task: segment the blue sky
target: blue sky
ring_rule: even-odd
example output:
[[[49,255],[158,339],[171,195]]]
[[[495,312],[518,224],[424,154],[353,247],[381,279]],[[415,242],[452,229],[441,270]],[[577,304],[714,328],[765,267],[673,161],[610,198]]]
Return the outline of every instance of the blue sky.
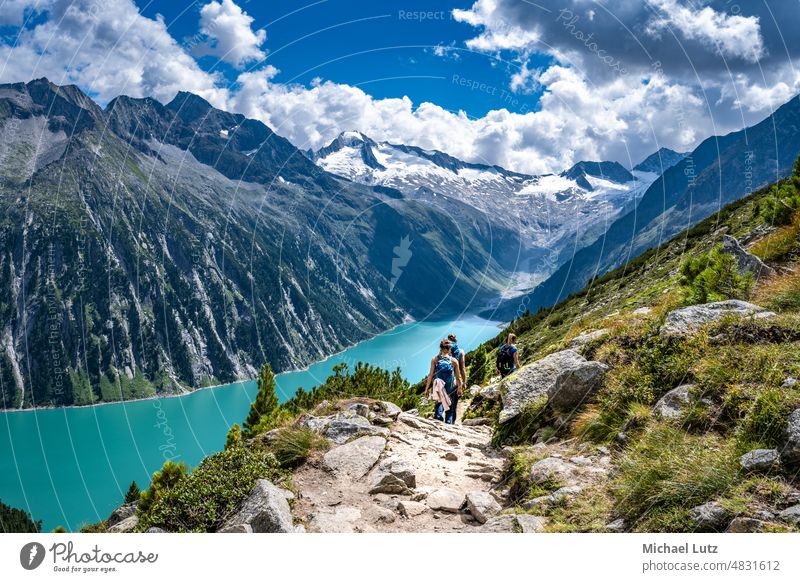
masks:
[[[342,0],[285,0],[279,3],[238,0],[0,0],[0,82],[24,81],[44,76],[59,84],[75,83],[102,104],[121,94],[169,101],[180,89],[197,93],[218,107],[259,119],[303,149],[324,147],[342,131],[359,130],[376,139],[441,150],[467,161],[496,164],[525,173],[557,172],[581,160],[616,160],[630,167],[662,146],[686,152],[711,135],[720,135],[760,121],[800,91],[800,0],[428,0],[355,2]]]
[[[377,98],[407,95],[416,103],[430,101],[452,111],[464,110],[469,116],[478,117],[503,105],[518,110],[535,110],[537,93],[509,97],[503,93],[512,74],[519,71],[520,65],[508,54],[491,54],[466,48],[466,42],[475,35],[473,27],[452,18],[451,11],[455,8],[468,8],[472,3],[436,0],[399,2],[380,1],[363,3],[344,0],[285,0],[281,2],[239,2],[240,6],[254,19],[253,28],[266,30],[268,51],[265,59],[250,64],[250,69],[269,63],[281,71],[275,81],[310,85],[315,78],[328,79],[362,88]],[[137,4],[145,15],[155,18],[157,14],[163,15],[173,35],[187,45],[196,33],[200,7],[197,2],[182,0],[167,3],[138,0]],[[203,68],[221,70],[232,83],[238,72],[215,57],[207,56],[199,60]],[[453,83],[454,76],[486,84],[485,88],[466,89]],[[541,55],[538,60],[542,64],[550,59]],[[414,12],[425,15],[415,19]]]

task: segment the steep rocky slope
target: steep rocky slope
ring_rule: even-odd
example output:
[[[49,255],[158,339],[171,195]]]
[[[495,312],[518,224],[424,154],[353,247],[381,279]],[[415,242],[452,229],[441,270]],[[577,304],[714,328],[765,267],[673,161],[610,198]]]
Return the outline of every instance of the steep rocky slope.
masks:
[[[104,111],[75,87],[59,87],[45,80],[0,86],[0,298],[0,408],[84,404],[150,396],[251,377],[264,360],[281,370],[306,364],[405,320],[484,303],[498,292],[509,273],[492,254],[503,237],[477,216],[460,225],[436,209],[405,198],[399,192],[354,184],[321,170],[290,143],[259,122],[218,110],[197,96],[181,93],[165,106],[151,99],[117,98]]]

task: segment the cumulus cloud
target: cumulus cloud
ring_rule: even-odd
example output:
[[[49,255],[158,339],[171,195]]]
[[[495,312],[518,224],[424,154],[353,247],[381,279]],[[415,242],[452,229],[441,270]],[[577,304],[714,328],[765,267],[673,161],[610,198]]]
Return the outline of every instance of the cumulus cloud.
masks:
[[[681,5],[677,0],[648,0],[649,4],[658,10],[660,14],[648,23],[648,32],[659,34],[673,27],[689,40],[699,40],[702,44],[721,56],[740,58],[750,62],[757,62],[765,53],[758,16],[729,15],[715,10],[710,6],[705,6],[698,10],[693,7]]]
[[[0,82],[12,82],[45,76],[59,84],[75,83],[85,89],[103,103],[121,94],[139,97],[152,96],[163,101],[169,100],[180,90],[193,91],[219,106],[225,106],[227,92],[218,85],[220,79],[202,70],[193,58],[184,51],[169,33],[162,18],[150,19],[141,15],[132,0],[55,0],[48,8],[47,17],[32,28],[23,29],[14,44],[0,44]]]
[[[585,0],[537,0],[536,4],[511,0],[478,0],[469,10],[455,10],[454,17],[476,31],[467,48],[497,54],[519,65],[508,77],[508,91],[530,106],[507,110],[500,99],[496,109],[477,119],[427,102],[414,103],[407,97],[376,99],[357,87],[318,79],[310,86],[280,83],[280,72],[270,65],[240,73],[232,86],[221,76],[204,71],[189,52],[172,38],[163,19],[142,17],[132,0],[47,0],[7,4],[6,18],[18,20],[35,11],[43,14],[33,25],[22,29],[14,46],[0,41],[0,80],[8,82],[46,76],[56,83],[76,83],[103,103],[120,94],[152,96],[165,103],[180,89],[197,93],[216,106],[262,120],[301,148],[320,148],[344,131],[357,129],[376,139],[440,150],[468,161],[496,164],[525,173],[557,172],[580,160],[612,159],[630,165],[661,146],[687,151],[708,135],[723,133],[756,121],[800,90],[800,79],[793,65],[800,54],[800,35],[782,38],[777,23],[790,21],[783,2],[773,6],[770,18],[753,3],[741,0],[742,15],[724,13],[723,0],[693,5],[702,22],[689,22],[679,9],[690,5],[680,0],[618,0],[613,6]],[[265,34],[252,31],[253,20],[230,0],[214,1],[202,6],[198,31],[205,50],[238,67],[264,57]],[[710,43],[708,26],[722,28],[717,42]],[[440,45],[443,59],[458,53],[449,45]],[[744,33],[750,45],[735,42]],[[531,60],[537,54],[547,55],[547,59]],[[538,101],[527,94],[535,89]]]
[[[200,16],[200,34],[205,40],[195,48],[196,54],[203,55],[213,55],[234,66],[240,68],[248,63],[265,58],[266,54],[261,48],[266,40],[266,31],[262,29],[252,31],[252,24],[254,19],[245,12],[232,0],[223,0],[219,2],[213,1],[201,7]]]
[[[0,26],[18,26],[22,25],[27,17],[38,12],[44,11],[50,3],[49,0],[0,0]]]
[[[754,123],[800,90],[797,84],[797,65],[800,61],[800,35],[782,33],[787,23],[797,20],[797,2],[766,3],[760,0],[740,0],[734,4],[726,0],[618,0],[613,3],[602,3],[583,0],[538,0],[534,3],[517,0],[477,0],[469,9],[453,11],[454,18],[475,28],[477,34],[466,43],[470,48],[490,53],[507,52],[522,63],[520,72],[511,77],[509,87],[513,90],[525,90],[529,59],[536,55],[548,55],[560,65],[573,68],[596,87],[602,88],[625,76],[647,83],[656,75],[685,94],[687,88],[705,101],[704,117],[710,117],[719,133],[740,128],[742,123]]]
[[[617,159],[626,163],[638,161],[641,151],[649,152],[663,145],[685,150],[712,129],[709,124],[691,121],[702,117],[703,102],[687,88],[668,84],[658,76],[646,85],[628,78],[599,89],[589,84],[572,68],[554,65],[539,75],[538,81],[545,90],[536,112],[512,113],[505,109],[491,111],[481,118],[471,119],[463,112],[452,112],[431,103],[414,104],[409,98],[375,99],[358,88],[326,81],[309,88],[282,84],[273,81],[278,72],[275,68],[240,74],[237,88],[230,101],[231,108],[263,121],[302,148],[317,149],[329,143],[342,131],[357,129],[376,139],[441,150],[468,161],[501,165],[515,170],[534,174],[559,171],[579,160]],[[686,123],[675,122],[675,111],[684,111]]]

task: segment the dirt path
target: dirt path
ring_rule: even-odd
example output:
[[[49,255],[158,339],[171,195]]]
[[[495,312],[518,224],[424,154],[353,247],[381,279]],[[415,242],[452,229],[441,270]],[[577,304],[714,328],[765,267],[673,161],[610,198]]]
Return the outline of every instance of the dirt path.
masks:
[[[483,426],[446,425],[440,422],[402,413],[389,427],[388,435],[360,437],[334,449],[308,463],[295,474],[294,483],[299,493],[293,507],[293,515],[304,523],[308,531],[339,532],[456,532],[477,531],[481,524],[469,511],[458,511],[468,493],[485,492],[480,498],[491,505],[494,501],[485,494],[500,498],[494,489],[499,480],[505,460],[502,452],[490,447],[491,428]],[[381,476],[389,485],[383,485],[384,491],[371,493]],[[395,481],[403,492],[392,491]]]

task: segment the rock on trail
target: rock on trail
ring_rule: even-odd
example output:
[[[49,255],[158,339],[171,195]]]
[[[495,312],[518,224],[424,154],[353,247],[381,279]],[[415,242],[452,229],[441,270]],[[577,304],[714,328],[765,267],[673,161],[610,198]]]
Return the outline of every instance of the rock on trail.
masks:
[[[330,431],[331,423],[324,420],[314,423],[332,442],[332,447],[318,458],[311,460],[294,473],[293,483],[297,493],[292,509],[294,520],[304,524],[308,532],[452,532],[487,531],[481,526],[501,512],[500,494],[497,489],[506,460],[505,452],[490,447],[491,427],[485,426],[447,425],[379,404],[371,419],[394,419],[382,432],[376,434],[360,421],[351,439],[341,444],[341,431]],[[370,417],[363,409],[358,409],[360,419]]]

